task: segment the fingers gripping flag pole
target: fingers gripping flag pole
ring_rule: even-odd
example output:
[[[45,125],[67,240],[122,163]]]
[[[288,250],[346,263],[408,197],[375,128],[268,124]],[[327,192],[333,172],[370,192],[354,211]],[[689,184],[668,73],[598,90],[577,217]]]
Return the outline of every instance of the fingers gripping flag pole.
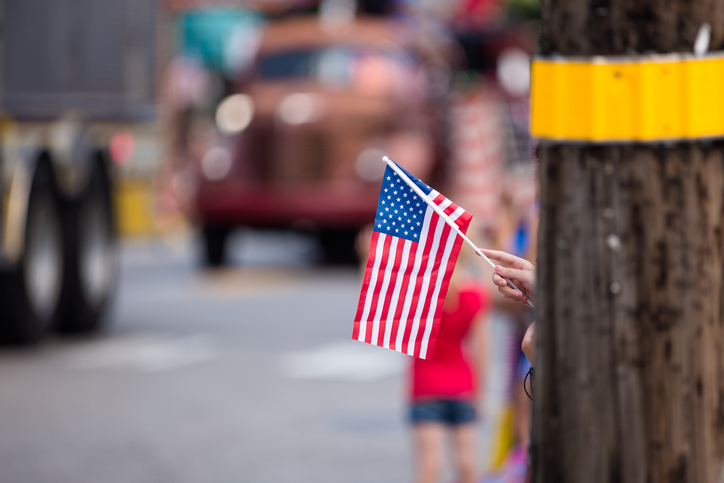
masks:
[[[483,258],[494,270],[495,264],[468,238],[463,231],[457,228],[456,223],[428,198],[423,196],[417,185],[411,181],[408,175],[411,176],[394,163],[394,162],[385,155],[382,159],[399,176],[420,196],[425,200],[428,204],[467,244],[472,247],[476,254]],[[516,290],[521,291],[510,279],[505,278],[507,283]],[[527,303],[531,308],[535,308],[534,304],[528,299]],[[415,177],[416,183],[420,182]]]
[[[429,358],[433,352],[449,282],[463,241],[458,235],[467,229],[472,216],[467,212],[389,160],[380,194],[368,259],[354,326],[353,338],[358,340],[422,358]]]

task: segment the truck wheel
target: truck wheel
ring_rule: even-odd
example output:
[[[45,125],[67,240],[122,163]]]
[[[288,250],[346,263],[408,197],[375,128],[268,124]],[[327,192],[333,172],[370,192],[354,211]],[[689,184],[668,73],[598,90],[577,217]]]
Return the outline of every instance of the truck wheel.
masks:
[[[58,325],[59,331],[69,333],[88,332],[98,328],[114,291],[117,265],[117,238],[115,232],[110,179],[103,165],[99,161],[91,175],[87,189],[80,201],[68,206],[65,213],[66,255],[67,266],[65,282],[65,289],[62,306],[63,311]]]
[[[220,267],[226,264],[226,241],[229,236],[230,228],[225,226],[209,225],[204,225],[202,232],[204,247],[204,261],[207,267]]]
[[[323,263],[330,265],[353,265],[358,263],[358,259],[355,248],[355,240],[359,230],[355,229],[343,229],[325,229],[320,231],[318,237],[318,241],[323,253]]]
[[[0,324],[0,338],[9,343],[26,343],[36,341],[52,326],[56,323],[63,283],[64,262],[63,257],[64,245],[58,198],[50,168],[41,163],[36,170],[31,187],[27,212],[23,253],[20,262],[8,272],[3,274],[0,290],[0,303],[2,316]]]
[[[205,225],[202,231],[204,250],[204,261],[207,267],[219,267],[225,264],[226,243],[230,230],[228,227],[223,226]]]

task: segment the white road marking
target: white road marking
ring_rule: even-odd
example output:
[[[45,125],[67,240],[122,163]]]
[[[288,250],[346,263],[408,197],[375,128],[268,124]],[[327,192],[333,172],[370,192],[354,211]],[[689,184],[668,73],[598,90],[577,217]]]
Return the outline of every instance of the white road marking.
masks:
[[[116,337],[103,340],[85,347],[74,347],[72,353],[68,355],[67,361],[71,368],[82,370],[113,369],[127,369],[150,373],[156,373],[180,368],[212,360],[216,358],[217,351],[210,337],[202,334],[198,334],[176,338],[166,338],[159,336],[138,336]]]
[[[294,379],[308,379],[369,382],[396,375],[402,371],[409,362],[409,357],[397,352],[350,340],[326,345],[312,350],[288,353],[281,356],[279,368],[283,376]]]

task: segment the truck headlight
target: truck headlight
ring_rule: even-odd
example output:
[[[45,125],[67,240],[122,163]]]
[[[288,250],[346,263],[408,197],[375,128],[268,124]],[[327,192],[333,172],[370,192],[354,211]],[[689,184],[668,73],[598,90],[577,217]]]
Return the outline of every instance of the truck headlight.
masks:
[[[231,155],[225,147],[218,146],[210,149],[203,157],[201,163],[201,169],[205,177],[210,181],[218,181],[225,177],[230,172],[232,165],[232,160]]]
[[[223,99],[220,103],[217,109],[215,119],[217,128],[224,134],[235,134],[240,132],[247,128],[253,119],[254,113],[254,104],[252,98],[246,94],[233,94]]]

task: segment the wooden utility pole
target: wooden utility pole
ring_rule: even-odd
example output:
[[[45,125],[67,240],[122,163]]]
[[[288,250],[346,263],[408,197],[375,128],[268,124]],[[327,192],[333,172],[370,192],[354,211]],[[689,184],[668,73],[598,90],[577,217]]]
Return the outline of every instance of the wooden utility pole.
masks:
[[[541,217],[538,254],[537,350],[532,451],[534,483],[724,483],[724,140],[696,140],[672,143],[564,144],[540,143]],[[712,28],[710,50],[724,50],[724,0],[544,0],[541,55],[580,56],[691,52],[699,26],[708,22]]]

